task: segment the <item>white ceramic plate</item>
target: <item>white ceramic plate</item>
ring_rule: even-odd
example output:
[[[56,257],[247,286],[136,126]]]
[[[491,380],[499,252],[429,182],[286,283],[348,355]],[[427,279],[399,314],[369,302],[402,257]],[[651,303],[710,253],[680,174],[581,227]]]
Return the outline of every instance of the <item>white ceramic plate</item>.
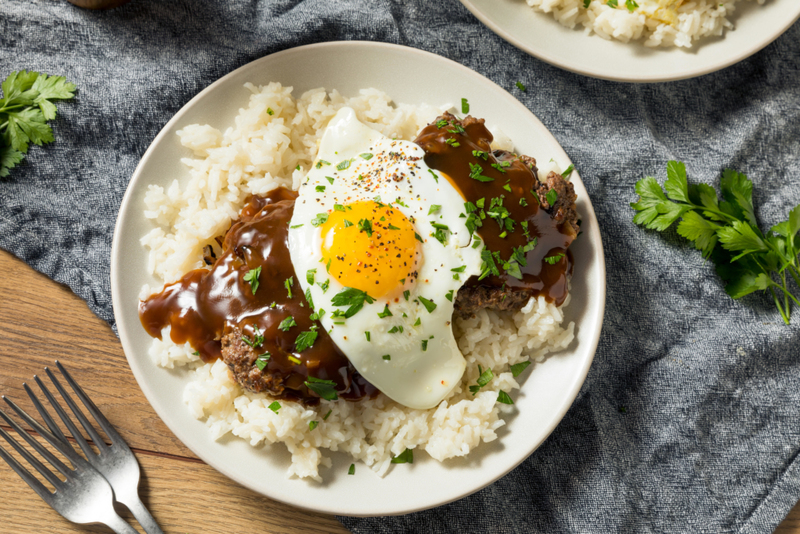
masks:
[[[567,319],[576,321],[576,340],[568,350],[550,357],[544,364],[533,367],[516,399],[518,411],[500,431],[501,439],[482,445],[466,458],[440,463],[418,452],[414,464],[395,465],[383,479],[362,465],[354,476],[346,475],[351,459],[333,454],[333,468],[322,468],[323,484],[286,477],[290,458],[283,445],[255,448],[235,436],[213,441],[204,423],[193,418],[182,401],[182,392],[188,380],[185,371],[168,371],[155,365],[146,352],[152,341],[140,325],[136,299],[142,284],[158,282],[146,274],[146,253],[138,241],[152,226],[143,216],[143,199],[148,184],[168,185],[175,177],[188,180],[188,173],[178,160],[191,154],[180,145],[176,131],[192,123],[208,123],[222,129],[232,124],[238,109],[245,106],[250,96],[243,83],[267,84],[270,80],[293,86],[296,96],[309,89],[324,86],[350,96],[366,86],[385,90],[399,103],[458,103],[463,96],[469,99],[472,113],[486,118],[518,142],[517,149],[526,154],[554,159],[564,168],[570,161],[551,134],[524,106],[498,86],[465,67],[435,55],[410,48],[367,42],[335,42],[300,47],[271,55],[239,68],[202,91],[171,119],[149,147],[132,178],[120,208],[112,247],[111,278],[114,309],[121,341],[133,373],[152,406],[177,437],[206,462],[239,483],[276,500],[307,509],[353,516],[400,514],[433,507],[461,498],[495,481],[529,456],[555,428],[577,395],[590,366],[599,338],[605,303],[605,270],[601,240],[593,208],[577,173],[572,174],[583,224],[583,234],[573,247],[576,265],[572,286],[573,296]],[[419,80],[436,80],[422,87]]]
[[[573,29],[562,26],[552,15],[534,11],[524,0],[460,0],[472,13],[498,35],[520,49],[548,63],[584,75],[622,82],[659,82],[690,78],[717,71],[740,61],[759,51],[787,30],[800,16],[800,2],[796,0],[768,0],[760,7],[755,0],[741,0],[730,19],[736,27],[733,31],[726,30],[723,37],[711,37],[696,41],[691,50],[672,48],[648,48],[639,43],[623,43],[619,41],[608,41],[595,34],[586,35],[580,25]]]

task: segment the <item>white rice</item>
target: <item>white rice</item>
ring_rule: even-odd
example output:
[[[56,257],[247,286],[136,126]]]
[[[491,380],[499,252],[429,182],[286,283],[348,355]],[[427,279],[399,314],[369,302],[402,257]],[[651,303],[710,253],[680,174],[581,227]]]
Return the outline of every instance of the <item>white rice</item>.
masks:
[[[648,0],[640,0],[636,3],[641,6],[631,12],[627,9],[625,0],[619,0],[616,8],[607,5],[607,0],[591,0],[588,7],[584,8],[584,0],[525,0],[535,10],[552,14],[562,25],[572,28],[578,25],[583,27],[587,33],[594,33],[607,40],[615,39],[626,43],[633,40],[642,40],[644,45],[650,47],[675,47],[691,48],[694,41],[707,36],[722,36],[725,29],[733,29],[733,25],[729,19],[735,9],[736,3],[740,0],[685,0],[677,9],[675,20],[670,23],[651,17],[645,12]],[[759,4],[763,4],[765,0],[756,0]]]
[[[497,403],[498,392],[520,388],[508,367],[524,361],[541,362],[548,353],[566,348],[573,340],[574,323],[563,326],[563,310],[570,298],[559,308],[541,298],[533,299],[517,313],[479,312],[474,318],[454,320],[454,332],[468,365],[460,385],[434,409],[414,410],[395,403],[384,396],[358,402],[324,401],[317,407],[308,408],[293,402],[282,402],[278,414],[269,409],[272,397],[247,391],[234,382],[224,362],[202,363],[188,344],[179,347],[170,341],[168,328],[163,333],[163,341],[155,339],[149,352],[155,363],[166,368],[185,367],[191,378],[183,398],[194,416],[205,421],[215,440],[230,432],[257,446],[264,443],[284,442],[293,457],[289,475],[321,481],[319,465],[330,466],[330,460],[322,455],[322,449],[344,452],[371,467],[379,476],[385,474],[393,457],[408,449],[423,450],[439,461],[468,454],[477,444],[497,439],[495,431],[505,423],[499,415],[513,411],[513,407]],[[413,139],[418,131],[447,107],[393,105],[388,95],[375,89],[364,89],[353,99],[317,88],[294,100],[291,88],[273,82],[265,87],[245,86],[251,93],[248,108],[240,110],[233,127],[222,132],[208,125],[191,125],[178,132],[182,144],[193,152],[195,157],[182,160],[191,172],[187,183],[174,182],[166,189],[151,184],[145,198],[145,215],[156,227],[140,240],[149,252],[148,272],[168,284],[189,270],[203,267],[202,248],[228,229],[248,194],[263,194],[281,185],[296,188],[315,158],[319,139],[329,119],[345,104],[355,109],[360,120],[390,137]],[[476,383],[480,367],[493,369],[495,378],[473,397],[467,386]],[[513,149],[510,140],[494,128],[497,148]],[[162,288],[143,287],[142,298]],[[308,428],[311,420],[320,423],[313,431]],[[545,174],[550,164],[539,165]]]

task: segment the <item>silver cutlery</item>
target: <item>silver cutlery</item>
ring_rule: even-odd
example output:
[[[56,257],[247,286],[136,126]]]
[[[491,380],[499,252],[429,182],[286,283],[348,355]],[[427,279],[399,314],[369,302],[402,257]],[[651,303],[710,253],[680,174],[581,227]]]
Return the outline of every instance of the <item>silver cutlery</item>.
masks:
[[[56,361],[56,365],[66,381],[92,417],[111,441],[110,445],[106,444],[95,428],[88,420],[56,377],[49,369],[45,368],[47,375],[88,435],[98,452],[94,452],[73,421],[37,375],[34,378],[50,404],[55,410],[83,452],[88,462],[111,486],[114,498],[130,510],[147,534],[164,534],[155,520],[140,500],[138,493],[140,474],[138,462],[127,444],[96,406],[60,363]],[[50,431],[48,435],[65,447],[76,457],[83,460],[74,450],[66,437],[28,385],[22,384]],[[4,400],[11,405],[18,414],[29,422],[34,421],[5,396]],[[37,430],[47,431],[37,423]],[[134,532],[131,528],[120,532]],[[116,527],[106,524],[116,531]]]

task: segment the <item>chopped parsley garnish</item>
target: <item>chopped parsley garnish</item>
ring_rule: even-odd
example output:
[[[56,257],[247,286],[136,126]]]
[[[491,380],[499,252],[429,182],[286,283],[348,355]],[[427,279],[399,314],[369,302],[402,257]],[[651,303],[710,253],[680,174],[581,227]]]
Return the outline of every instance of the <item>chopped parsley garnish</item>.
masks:
[[[284,285],[287,291],[288,297],[290,300],[292,297],[292,291],[291,289],[294,283],[293,278],[293,276],[292,276],[285,280]]]
[[[243,342],[252,348],[254,348],[263,345],[264,337],[258,326],[253,326],[254,335],[252,341],[248,336],[244,335],[241,338]]]
[[[524,92],[527,90],[526,86],[524,85],[519,81],[518,80],[515,84],[518,89]]]
[[[388,354],[382,356],[382,359],[386,361],[390,361],[391,360],[391,356]]]
[[[323,282],[318,284],[324,293],[326,293],[329,287],[330,282],[329,279],[327,279]]]
[[[433,170],[429,169],[428,170],[431,174],[436,182],[437,184],[438,182],[438,176]]]
[[[488,153],[484,151],[478,150],[472,150],[472,155],[477,158],[480,158],[484,160],[488,160]]]
[[[348,306],[348,309],[344,313],[344,318],[350,318],[363,308],[365,302],[368,304],[372,304],[375,300],[365,292],[355,288],[346,288],[332,297],[331,302],[334,306],[341,307]]]
[[[289,360],[297,365],[299,365],[303,362],[297,358],[291,355],[288,355],[287,358]]]
[[[421,318],[419,317],[418,316],[413,326],[420,326],[421,324]]]
[[[460,125],[456,124],[454,124],[452,129],[450,129],[446,130],[450,133],[455,133],[464,134],[465,132],[464,128]]]
[[[268,106],[267,110],[267,114],[271,116],[274,115],[274,112],[271,107],[270,109]]]
[[[428,340],[423,340],[422,339],[421,344],[422,351],[426,351],[427,349],[428,344]]]
[[[328,409],[330,410],[323,416],[323,420],[327,420],[330,415],[331,415],[332,411],[332,409]]]
[[[618,7],[618,0],[607,0],[607,5],[615,9]]]
[[[415,237],[419,242],[424,243],[423,239],[421,237],[418,233],[415,232]]]
[[[354,225],[353,224],[350,220],[344,219],[344,227],[347,228]]]
[[[262,267],[260,266],[255,269],[250,270],[244,275],[243,279],[250,284],[252,293],[254,296],[259,286],[259,278],[261,273]]]
[[[486,176],[482,174],[483,170],[482,166],[479,164],[474,164],[470,162],[469,164],[470,168],[470,173],[469,177],[478,181],[483,182],[487,182],[494,181],[494,179]]]
[[[562,176],[566,178],[567,177],[572,173],[574,169],[574,165],[572,164],[570,164],[561,174]],[[627,1],[632,1],[630,0],[629,0]]]
[[[280,408],[281,408],[281,404],[277,401],[273,401],[268,407],[272,411],[277,414],[278,413]]]
[[[320,192],[321,193],[325,192],[326,186],[322,185],[319,185],[315,187],[316,192]]]
[[[432,234],[433,237],[442,244],[445,245],[447,240],[448,235],[450,231],[449,226],[442,224],[433,222],[431,224],[435,230]]]
[[[507,161],[502,161],[498,163],[493,163],[492,162],[491,167],[497,170],[502,173],[506,173],[506,168],[510,167],[511,163]]]
[[[329,183],[332,184],[334,183],[334,178],[329,176],[325,176],[326,180],[328,180]]]
[[[482,264],[481,265],[481,273],[479,277],[479,281],[490,275],[499,276],[500,272],[498,268],[495,260],[499,258],[499,252],[492,253],[489,249],[485,249],[481,251]]]
[[[453,298],[454,290],[450,289],[448,292],[445,296],[450,302],[453,302]]]
[[[591,0],[583,0],[583,7],[587,9],[588,9],[591,2]]]
[[[330,165],[330,163],[324,160],[320,160],[316,163],[315,167],[318,169],[320,168],[324,165]]]
[[[509,366],[512,373],[513,377],[519,376],[531,363],[530,361],[525,361]]]
[[[451,272],[460,273],[461,273],[465,272],[466,268],[466,266],[464,265],[459,267],[451,269]]]
[[[434,204],[430,206],[429,210],[428,215],[431,215],[436,213],[440,211],[442,206]]]
[[[345,170],[350,166],[352,160],[345,160],[336,165],[336,169],[340,171]]]
[[[437,121],[436,125],[439,130],[448,124],[447,120],[442,119],[442,120]]]
[[[308,271],[307,269],[306,277],[308,284],[312,284],[313,285],[315,283],[315,279],[316,269],[309,269]]]
[[[266,367],[269,359],[270,359],[271,355],[268,351],[264,353],[259,355],[255,362],[257,367],[261,372]]]
[[[362,159],[367,160],[371,159],[373,156],[373,154],[371,153],[363,153],[359,155]]]
[[[377,314],[379,318],[383,318],[388,317],[394,315],[389,311],[388,304],[386,304],[384,310],[380,312]]]
[[[413,450],[407,448],[404,452],[397,456],[391,459],[391,463],[395,464],[408,463],[413,463]]]
[[[365,335],[366,341],[369,342],[371,341],[371,335],[369,331],[365,331],[364,333]]]
[[[329,380],[324,380],[309,376],[307,381],[304,382],[308,389],[313,391],[319,395],[322,398],[330,401],[339,399],[335,389],[336,382]],[[330,415],[330,411],[329,411],[323,419],[327,419],[328,415]]]
[[[312,346],[316,340],[318,335],[316,325],[312,325],[309,331],[305,331],[299,334],[295,341],[296,351],[301,352]]]
[[[299,224],[290,226],[291,229],[294,229],[299,228],[303,226],[303,223]]]
[[[345,212],[345,208],[343,205],[339,204],[334,204],[334,211],[336,211]]]
[[[409,300],[410,292],[409,290],[405,290],[403,293],[404,298],[407,302]]]
[[[477,385],[469,386],[469,389],[473,396],[483,387],[487,385],[493,378],[494,376],[491,369],[489,368],[484,371],[479,364],[479,371],[480,375],[477,380]]]
[[[519,205],[523,207],[529,206],[525,198],[524,197],[520,197],[519,201]]]
[[[403,327],[401,326],[396,326],[398,325],[394,326],[387,332],[390,333],[403,333]]]
[[[558,193],[554,190],[556,189],[551,189],[547,192],[546,197],[547,203],[551,206],[553,206],[557,200],[558,196]]]
[[[632,12],[637,8],[639,7],[637,3],[633,0],[626,0],[625,4],[627,9],[631,12]]]
[[[467,99],[462,97],[461,101],[461,105],[462,113],[466,114],[469,113],[470,107]]]
[[[351,464],[348,471],[348,475],[354,475],[355,473],[355,464]]]
[[[319,425],[318,421],[312,420],[313,421],[309,421],[309,431],[313,431]]]
[[[297,326],[297,324],[295,320],[292,316],[289,316],[282,320],[278,328],[284,332],[288,331],[291,327]]]
[[[510,396],[504,391],[500,390],[498,394],[497,402],[509,405],[513,405],[514,403]]]
[[[373,233],[371,221],[368,219],[362,219],[358,221],[358,229],[363,232],[367,233],[368,237],[371,237],[372,233]]]
[[[327,221],[328,217],[328,213],[318,213],[316,217],[313,219],[311,221],[312,226],[317,227],[323,224]]]
[[[547,263],[551,265],[555,265],[558,262],[564,257],[564,253],[560,253],[553,256],[545,257],[544,259]]]
[[[437,304],[436,304],[432,301],[420,296],[418,299],[423,305],[429,313],[431,313],[437,308]]]
[[[446,139],[446,143],[454,148],[458,148],[460,145],[460,144],[456,139],[451,137],[451,138]]]
[[[302,169],[301,168],[299,164],[298,164],[295,169],[296,170],[298,171]]]
[[[200,356],[200,352],[198,351],[194,351],[192,354],[195,356]]]

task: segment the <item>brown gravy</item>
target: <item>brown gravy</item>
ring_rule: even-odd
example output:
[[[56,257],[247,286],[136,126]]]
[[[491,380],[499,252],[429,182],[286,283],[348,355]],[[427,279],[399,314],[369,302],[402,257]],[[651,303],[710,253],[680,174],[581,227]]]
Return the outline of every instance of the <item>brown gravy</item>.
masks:
[[[467,282],[467,286],[523,288],[531,290],[533,295],[544,295],[548,301],[561,305],[567,296],[567,275],[571,272],[572,260],[567,250],[575,236],[572,228],[555,222],[548,212],[540,208],[538,197],[534,189],[538,184],[536,170],[515,155],[507,152],[493,155],[491,149],[492,135],[481,121],[465,120],[462,133],[451,125],[440,127],[434,122],[421,131],[415,142],[426,151],[425,164],[446,176],[468,202],[476,203],[484,198],[484,212],[488,212],[493,198],[502,198],[502,207],[509,211],[507,217],[514,221],[514,230],[510,231],[487,215],[477,233],[489,250],[499,253],[501,260],[509,261],[515,247],[525,246],[529,240],[524,234],[522,222],[527,221],[529,237],[538,239],[536,246],[525,254],[526,265],[520,267],[522,278],[518,279],[502,272],[500,276],[490,275],[480,280],[474,276]],[[494,180],[482,181],[470,178],[475,165],[481,165],[480,175]],[[552,264],[544,259],[560,255],[560,259]],[[476,156],[472,151],[480,151],[481,155]],[[492,167],[492,163],[501,168]]]

